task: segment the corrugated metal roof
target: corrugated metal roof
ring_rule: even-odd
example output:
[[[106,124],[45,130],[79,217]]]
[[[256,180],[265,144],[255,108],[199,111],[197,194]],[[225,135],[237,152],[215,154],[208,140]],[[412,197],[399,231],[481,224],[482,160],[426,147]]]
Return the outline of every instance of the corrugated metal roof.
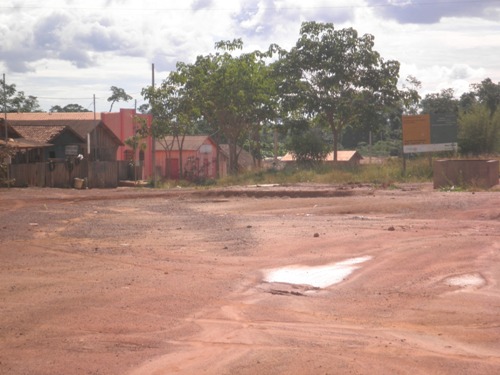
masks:
[[[337,151],[337,161],[351,161],[355,156],[359,156],[359,159],[362,159],[362,157],[357,151],[347,150],[343,150],[341,151]],[[329,161],[333,161],[334,159],[334,153],[332,152],[330,153],[329,153],[325,159],[325,160]]]
[[[244,149],[238,146],[237,151],[239,154],[238,159],[238,163],[240,167],[245,168],[249,168],[253,166],[253,158],[251,154]],[[226,156],[229,160],[229,144],[223,144],[219,145],[221,150]]]
[[[350,161],[357,155],[355,154],[359,155],[359,159],[363,159],[361,155],[356,151],[350,150],[344,150],[340,151],[337,151],[337,161]],[[282,157],[280,161],[296,161],[293,155],[294,154],[288,153]],[[325,161],[333,161],[334,159],[334,153],[332,152],[326,156]]]
[[[199,135],[197,136],[185,136],[182,148],[185,151],[195,151],[199,149],[207,140],[211,143],[215,143],[206,135]],[[178,151],[179,149],[177,139],[174,140],[172,136],[166,136],[162,142],[156,141],[156,150],[164,150],[164,144],[171,145],[173,141],[172,151]]]

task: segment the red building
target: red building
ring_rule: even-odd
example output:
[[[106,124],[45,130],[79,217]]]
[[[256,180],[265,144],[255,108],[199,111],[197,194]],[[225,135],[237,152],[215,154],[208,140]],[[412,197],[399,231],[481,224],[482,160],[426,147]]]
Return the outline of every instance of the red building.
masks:
[[[98,114],[107,127],[112,130],[117,137],[123,142],[135,135],[138,129],[144,124],[148,127],[150,127],[152,123],[152,116],[150,115],[138,114],[135,109],[120,109],[120,112],[105,112]],[[147,137],[143,141],[146,146],[146,150],[137,150],[137,155],[132,155],[132,151],[130,147],[125,145],[118,148],[117,153],[117,160],[131,160],[140,161],[143,168],[143,176],[140,176],[141,179],[148,179],[153,175],[152,160],[152,144],[151,137]]]
[[[179,147],[177,140],[170,136],[156,142],[156,162],[158,175],[163,178],[176,180],[181,179],[193,180],[217,178],[217,156],[218,150],[217,145],[212,138],[206,135],[200,135],[196,136],[185,136],[181,147]],[[219,177],[225,176],[227,168],[227,158],[223,153],[219,152]],[[182,164],[182,176],[179,168]]]

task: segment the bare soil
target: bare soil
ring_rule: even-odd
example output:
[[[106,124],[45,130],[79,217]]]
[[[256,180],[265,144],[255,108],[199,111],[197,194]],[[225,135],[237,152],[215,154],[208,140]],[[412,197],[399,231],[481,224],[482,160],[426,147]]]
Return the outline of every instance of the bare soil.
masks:
[[[500,374],[500,192],[435,192],[429,183],[384,190],[362,185],[344,186],[319,185],[271,186],[201,190],[163,190],[124,188],[110,190],[0,189],[0,374],[126,374],[131,375],[182,374]],[[302,285],[263,282],[266,270],[293,265],[324,265],[366,255],[372,257],[341,282],[323,289]]]

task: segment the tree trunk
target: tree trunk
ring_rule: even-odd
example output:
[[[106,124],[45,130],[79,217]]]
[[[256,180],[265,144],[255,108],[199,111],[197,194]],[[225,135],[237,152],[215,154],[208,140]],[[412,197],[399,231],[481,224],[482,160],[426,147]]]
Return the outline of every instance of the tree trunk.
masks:
[[[183,134],[181,142],[177,136],[177,140],[179,152],[179,174],[181,180],[184,174],[183,171],[183,156],[182,158],[183,152],[183,145],[185,137]]]
[[[338,140],[339,132],[337,128],[338,127],[333,126],[332,130],[333,136],[333,152],[334,157],[333,159],[335,163],[338,159],[337,160],[338,148]]]
[[[232,175],[236,175],[238,172],[238,159],[237,146],[237,142],[235,141],[230,140],[229,143],[229,173]]]
[[[339,137],[342,127],[340,123],[336,124],[335,123],[334,117],[333,113],[327,113],[327,120],[329,124],[332,131],[333,139],[333,154],[334,158],[333,159],[335,163],[338,159],[337,160],[338,147]]]

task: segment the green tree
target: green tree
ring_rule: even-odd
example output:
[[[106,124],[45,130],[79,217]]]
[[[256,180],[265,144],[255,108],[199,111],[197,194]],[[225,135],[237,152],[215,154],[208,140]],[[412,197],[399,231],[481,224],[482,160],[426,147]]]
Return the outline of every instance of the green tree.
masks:
[[[287,147],[294,156],[297,163],[304,165],[312,164],[320,162],[328,155],[329,150],[329,146],[322,131],[319,127],[312,127],[307,120],[302,119],[300,120],[292,120],[288,125],[290,131],[290,135],[287,143]]]
[[[172,150],[176,143],[179,150],[179,167],[180,175],[184,176],[182,153],[185,136],[194,133],[195,126],[197,121],[200,117],[200,111],[197,103],[193,98],[190,91],[186,89],[187,71],[184,64],[179,63],[177,70],[170,73],[160,86],[154,89],[151,86],[143,90],[143,97],[148,100],[152,108],[153,118],[153,122],[151,130],[157,141],[165,150],[167,154],[167,178],[171,178],[170,162]]]
[[[149,128],[144,124],[141,129],[142,132],[153,137],[155,142],[161,145],[167,153],[166,176],[168,179],[171,177],[170,164],[169,162],[174,144],[174,138],[167,140],[167,136],[172,135],[174,131],[173,129],[174,115],[172,108],[171,100],[174,94],[171,88],[162,84],[161,86],[157,87],[150,86],[143,89],[142,92],[144,99],[150,103],[150,111],[152,115],[152,122]]]
[[[425,114],[432,113],[457,113],[459,104],[459,102],[454,96],[454,90],[450,88],[444,89],[439,93],[428,94],[422,99],[420,104],[421,112]]]
[[[491,110],[487,105],[479,104],[472,107],[467,111],[462,111],[459,116],[459,125],[458,144],[462,153],[467,154],[473,154],[477,155],[483,153],[491,153],[500,151],[500,111],[495,113],[492,117]]]
[[[500,82],[495,85],[489,77],[478,84],[473,84],[472,87],[476,96],[478,101],[484,104],[488,109],[492,118],[500,105]]]
[[[393,106],[398,102],[400,95],[397,85],[399,74],[399,62],[392,60],[384,61],[374,49],[374,37],[368,34],[361,36],[352,28],[335,30],[334,25],[330,23],[304,22],[300,31],[301,35],[295,46],[280,61],[280,68],[285,81],[281,86],[286,108],[296,110],[301,107],[303,112],[314,118],[320,117],[332,132],[333,140],[334,160],[337,160],[338,145],[343,129],[348,125],[358,126],[368,118],[375,116],[379,119],[381,114],[389,107]],[[374,127],[380,125],[374,121],[370,126]]]
[[[124,89],[116,87],[117,86],[111,86],[110,91],[111,89],[112,95],[106,100],[111,103],[109,111],[110,112],[111,112],[114,104],[119,101],[123,101],[128,102],[128,101],[133,99],[131,96],[126,93]]]
[[[145,136],[144,132],[138,131],[132,136],[125,139],[124,143],[132,149],[133,154],[132,158],[132,162],[134,177],[134,181],[137,181],[137,167],[136,169],[137,151],[145,151],[147,146],[145,142],[144,143]]]
[[[8,185],[12,182],[9,178],[8,170],[9,166],[8,162],[9,158],[15,155],[15,150],[7,144],[7,146],[4,141],[3,143],[0,143],[0,186]]]
[[[401,108],[404,114],[411,115],[417,115],[418,113],[419,104],[421,99],[419,92],[422,86],[421,82],[416,77],[409,75],[406,79],[404,85],[403,83],[403,88],[400,92],[401,96],[401,103],[399,108]]]
[[[50,108],[50,112],[65,112],[69,113],[78,112],[89,112],[91,111],[87,109],[78,104],[69,104],[63,107],[59,106],[60,105],[53,106]]]
[[[6,111],[10,113],[21,112],[40,112],[41,110],[36,96],[26,96],[23,91],[17,91],[16,84],[6,84],[1,78],[0,83],[0,110],[3,111],[5,104]],[[6,97],[6,103],[4,103],[4,97]],[[3,94],[5,89],[5,95]]]
[[[264,53],[257,51],[233,56],[234,51],[241,50],[244,43],[239,39],[232,41],[222,41],[216,44],[217,53],[206,56],[199,56],[194,64],[181,66],[185,70],[186,84],[186,89],[190,92],[191,98],[199,104],[200,113],[206,121],[212,125],[214,134],[225,137],[229,145],[229,172],[235,175],[238,171],[238,146],[243,144],[248,137],[252,133],[267,120],[276,115],[273,109],[273,101],[276,97],[274,82],[271,78],[271,70],[265,61],[271,52]]]

